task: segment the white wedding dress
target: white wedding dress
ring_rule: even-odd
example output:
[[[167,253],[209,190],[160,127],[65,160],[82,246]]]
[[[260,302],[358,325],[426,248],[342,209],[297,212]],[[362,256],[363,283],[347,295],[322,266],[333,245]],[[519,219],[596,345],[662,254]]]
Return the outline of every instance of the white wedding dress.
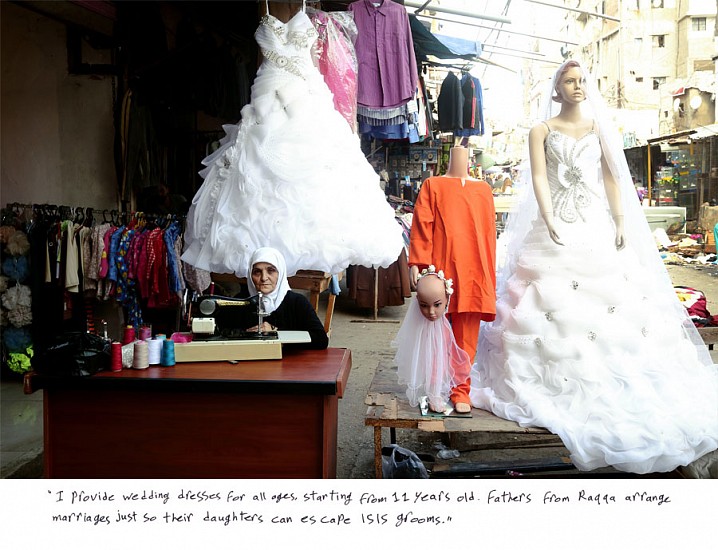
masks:
[[[286,24],[271,15],[264,16],[254,36],[265,57],[252,86],[250,103],[243,108],[240,124],[226,126],[220,148],[202,162],[207,166],[200,174],[206,179],[194,198],[188,215],[183,260],[200,269],[245,277],[250,256],[260,246],[274,247],[285,256],[289,276],[302,269],[339,273],[350,264],[387,267],[398,258],[403,246],[402,230],[380,187],[379,178],[362,153],[359,140],[333,105],[332,94],[312,60],[311,47],[318,36],[308,16],[301,10]]]
[[[551,239],[540,216],[517,249],[512,265],[498,285],[496,321],[482,326],[476,362],[471,373],[473,405],[526,426],[541,426],[560,436],[577,468],[586,471],[609,465],[623,471],[638,473],[668,471],[689,463],[718,447],[718,370],[699,361],[695,345],[685,336],[680,315],[676,314],[677,297],[670,287],[646,274],[630,247],[618,252],[614,244],[615,233],[600,173],[600,143],[594,131],[578,139],[551,130],[546,139],[547,170],[558,234],[565,246],[556,245]]]

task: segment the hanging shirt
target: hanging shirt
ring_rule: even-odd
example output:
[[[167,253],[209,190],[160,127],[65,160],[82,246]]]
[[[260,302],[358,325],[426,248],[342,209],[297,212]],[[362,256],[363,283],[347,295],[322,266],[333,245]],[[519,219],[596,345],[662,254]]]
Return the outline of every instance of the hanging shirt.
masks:
[[[358,32],[355,47],[359,65],[357,103],[371,107],[394,107],[408,102],[413,96],[417,86],[418,74],[408,16],[403,6],[389,0],[385,0],[377,7],[371,0],[359,0],[349,5],[348,9],[353,13]]]
[[[447,75],[442,83],[437,102],[439,125],[439,130],[444,131],[454,131],[463,128],[463,112],[464,98],[460,81],[453,72],[449,71]]]
[[[474,77],[467,73],[463,75],[461,82],[461,89],[463,97],[463,129],[455,130],[455,136],[461,136],[484,135],[484,129],[482,88],[478,78]]]

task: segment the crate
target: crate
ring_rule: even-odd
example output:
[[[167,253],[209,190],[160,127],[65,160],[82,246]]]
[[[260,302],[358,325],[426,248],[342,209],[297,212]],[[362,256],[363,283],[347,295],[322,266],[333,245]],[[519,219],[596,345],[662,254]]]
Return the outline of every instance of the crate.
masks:
[[[715,237],[713,231],[711,231],[706,233],[705,238],[704,253],[711,254],[716,253],[716,246]]]

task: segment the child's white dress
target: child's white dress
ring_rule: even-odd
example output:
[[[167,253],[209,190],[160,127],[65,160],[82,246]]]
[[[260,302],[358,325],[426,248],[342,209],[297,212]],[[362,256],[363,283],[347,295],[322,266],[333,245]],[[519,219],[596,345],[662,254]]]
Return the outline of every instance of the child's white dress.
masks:
[[[396,337],[392,344],[397,350],[394,361],[398,368],[399,383],[407,386],[406,394],[411,406],[417,406],[422,396],[427,396],[432,410],[442,411],[448,406],[451,389],[467,379],[471,368],[471,361],[467,353],[458,346],[446,315],[433,322],[422,316],[416,296],[411,302],[404,320]]]

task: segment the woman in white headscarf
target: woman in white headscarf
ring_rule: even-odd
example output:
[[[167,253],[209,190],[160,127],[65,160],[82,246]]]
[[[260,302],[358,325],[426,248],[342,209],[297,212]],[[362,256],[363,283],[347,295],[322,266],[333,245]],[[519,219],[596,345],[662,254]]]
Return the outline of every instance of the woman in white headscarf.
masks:
[[[666,472],[708,456],[718,447],[718,371],[675,292],[636,196],[619,137],[606,114],[601,95],[585,69],[574,60],[559,67],[551,86],[552,105],[561,108],[557,115],[549,109],[544,121],[533,127],[529,135],[531,178],[520,206],[512,213],[502,239],[505,244],[504,260],[497,273],[497,312],[495,321],[481,329],[476,362],[472,371],[471,403],[524,426],[542,426],[560,436],[576,468],[588,470],[609,466],[632,473]]]
[[[326,349],[328,345],[328,338],[323,326],[314,309],[304,295],[294,292],[290,288],[286,273],[286,267],[284,257],[278,250],[268,247],[263,247],[255,250],[250,259],[248,270],[247,284],[250,297],[261,292],[264,309],[268,315],[264,320],[261,330],[266,331],[286,330],[291,331],[307,331],[312,339],[310,343],[292,345],[309,349]],[[244,327],[249,331],[258,331],[257,324],[250,327]]]

